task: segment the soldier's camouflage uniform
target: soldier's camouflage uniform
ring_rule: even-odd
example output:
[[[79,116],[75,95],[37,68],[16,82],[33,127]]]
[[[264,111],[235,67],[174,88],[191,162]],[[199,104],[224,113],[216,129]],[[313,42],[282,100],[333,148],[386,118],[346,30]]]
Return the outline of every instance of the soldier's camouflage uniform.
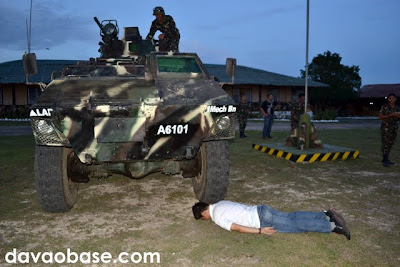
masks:
[[[292,104],[291,109],[291,128],[292,130],[298,128],[299,124],[300,117],[304,112],[304,101],[300,101],[298,100]]]
[[[397,120],[399,119],[396,117],[392,118],[382,119],[381,129],[382,147],[382,152],[384,156],[388,156],[390,152],[390,151],[394,144],[396,139],[398,127]],[[393,109],[388,103],[381,107],[380,113],[385,116],[395,112],[400,112],[400,108],[396,105]]]
[[[171,51],[178,52],[179,50],[179,46],[180,34],[173,19],[170,15],[164,15],[163,22],[161,23],[156,19],[153,21],[151,26],[150,31],[146,38],[147,39],[152,39],[155,33],[158,31],[162,32],[165,36],[165,40],[160,40],[160,51],[168,51],[173,50]]]
[[[240,102],[238,106],[237,117],[238,115],[239,125],[239,130],[241,138],[243,135],[244,137],[244,133],[245,127],[246,129],[248,115],[249,111],[249,107],[248,103],[246,103]]]

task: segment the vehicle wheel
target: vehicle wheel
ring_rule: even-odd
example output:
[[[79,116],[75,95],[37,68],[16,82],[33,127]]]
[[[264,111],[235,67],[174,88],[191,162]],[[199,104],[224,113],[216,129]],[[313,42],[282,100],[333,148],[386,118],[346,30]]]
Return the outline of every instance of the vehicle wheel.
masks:
[[[38,195],[40,204],[43,210],[49,212],[64,212],[68,211],[73,207],[77,200],[78,185],[74,183],[68,175],[68,168],[67,166],[68,158],[73,155],[72,149],[61,147],[36,146],[34,168],[35,172],[36,188]]]
[[[224,141],[215,141],[203,142],[201,147],[196,156],[196,158],[199,162],[199,172],[197,176],[192,178],[193,187],[196,198],[200,201],[212,204],[221,200],[225,197],[229,184],[229,149],[227,141],[223,140]]]

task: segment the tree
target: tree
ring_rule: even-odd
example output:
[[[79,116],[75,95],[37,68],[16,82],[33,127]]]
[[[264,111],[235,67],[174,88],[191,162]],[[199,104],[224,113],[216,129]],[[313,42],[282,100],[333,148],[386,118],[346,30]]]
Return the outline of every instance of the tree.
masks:
[[[348,66],[341,64],[341,59],[342,59],[338,53],[332,53],[328,50],[323,54],[319,54],[313,58],[312,62],[309,65],[309,70],[308,72],[310,80],[327,84],[330,88],[310,88],[310,102],[316,104],[325,104],[337,106],[342,106],[348,102],[357,98],[358,97],[361,85],[361,78],[359,75],[360,66]],[[301,70],[301,74],[302,78],[305,78],[305,70]]]

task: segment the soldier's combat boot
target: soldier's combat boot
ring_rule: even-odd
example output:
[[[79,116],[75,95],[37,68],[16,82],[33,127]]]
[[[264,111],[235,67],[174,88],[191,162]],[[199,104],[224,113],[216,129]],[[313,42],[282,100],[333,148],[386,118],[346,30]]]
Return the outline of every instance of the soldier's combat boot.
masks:
[[[392,164],[389,163],[388,157],[389,156],[385,155],[383,157],[382,164],[383,162],[383,166],[388,167]]]

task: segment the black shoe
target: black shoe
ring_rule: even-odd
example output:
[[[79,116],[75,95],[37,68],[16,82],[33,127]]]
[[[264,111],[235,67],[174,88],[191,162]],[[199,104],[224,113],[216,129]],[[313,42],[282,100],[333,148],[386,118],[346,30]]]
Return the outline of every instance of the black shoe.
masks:
[[[334,208],[330,208],[329,210],[325,212],[326,215],[330,217],[330,221],[333,221],[334,223],[334,219],[331,217],[335,216],[337,217],[336,220],[340,220],[339,221],[342,225],[346,225],[346,223],[342,215],[337,212]]]
[[[335,214],[330,217],[331,218],[330,221],[335,223],[336,227],[337,226],[345,227],[346,225],[344,220],[342,219],[344,218],[339,217],[339,216]]]
[[[388,160],[385,161],[381,161],[383,162],[383,166],[386,167],[392,166],[391,165]]]
[[[395,165],[395,162],[393,162],[388,159],[387,162],[389,165]]]
[[[331,213],[332,211],[331,222],[335,222],[334,223],[336,227],[333,230],[333,232],[345,235],[348,240],[350,240],[350,232],[347,227],[346,228],[345,222],[341,216],[333,209],[330,209]]]
[[[347,239],[348,240],[352,239],[351,238],[350,232],[347,227],[343,226],[337,226],[331,231],[338,234],[340,234],[345,235]]]
[[[266,137],[269,139],[274,138],[271,136]]]
[[[382,162],[384,167],[389,167],[391,165],[389,159],[388,160],[388,155],[383,155],[383,157]]]

